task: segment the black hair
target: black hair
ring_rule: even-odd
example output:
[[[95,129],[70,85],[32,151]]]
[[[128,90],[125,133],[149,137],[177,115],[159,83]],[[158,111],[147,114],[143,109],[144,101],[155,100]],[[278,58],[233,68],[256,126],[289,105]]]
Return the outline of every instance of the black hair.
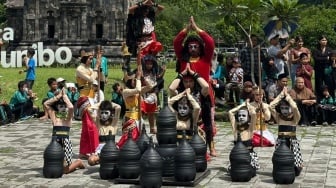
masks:
[[[65,104],[66,106],[65,100],[64,102],[63,98],[60,98],[60,99],[56,101],[56,102],[51,105],[52,109],[57,112],[58,110],[57,105],[61,105]]]
[[[31,54],[29,55],[33,56],[35,55],[35,50],[32,48],[28,48],[27,53],[27,54]]]
[[[26,83],[27,85],[26,81],[19,81],[18,84],[18,89],[22,88]]]
[[[276,112],[281,113],[280,107],[281,105],[285,105],[290,106],[290,103],[286,100],[284,98],[280,100],[278,104],[277,104],[275,108]]]
[[[284,78],[288,78],[287,74],[284,73],[277,76],[279,77],[276,79],[280,80]]]
[[[113,84],[112,87],[113,91],[116,92],[117,88],[121,85],[117,82]]]
[[[107,100],[105,100],[101,102],[99,106],[99,110],[108,110],[112,112],[113,110],[113,108],[111,102]]]
[[[295,42],[303,41],[303,37],[299,35],[295,37]]]
[[[142,63],[142,69],[143,71],[147,71],[146,68],[146,61],[151,61],[153,64],[152,71],[151,71],[153,75],[157,75],[158,73],[158,68],[157,59],[152,55],[147,55],[145,56],[141,59]]]
[[[129,79],[125,82],[125,86],[130,89],[134,89],[133,83],[134,79]]]
[[[222,53],[218,53],[217,56],[217,61],[220,63],[218,64],[222,64],[224,59],[224,55]]]
[[[47,82],[48,86],[51,86],[53,82],[56,82],[56,79],[53,77],[49,77],[51,78],[48,78]]]
[[[81,63],[85,64],[89,58],[89,56],[87,54],[85,57],[84,55],[81,59]]]

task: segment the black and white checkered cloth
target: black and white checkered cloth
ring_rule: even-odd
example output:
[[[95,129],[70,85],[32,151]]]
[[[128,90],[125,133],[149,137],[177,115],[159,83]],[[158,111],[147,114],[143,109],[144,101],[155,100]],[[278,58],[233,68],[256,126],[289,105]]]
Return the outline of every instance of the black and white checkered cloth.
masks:
[[[299,141],[295,138],[287,138],[285,139],[289,139],[290,146],[289,147],[292,152],[293,152],[295,161],[295,163],[294,161],[295,167],[302,167],[303,163],[303,160],[302,155],[300,149]],[[281,143],[279,137],[276,142],[275,150],[276,149],[279,147],[280,143]]]

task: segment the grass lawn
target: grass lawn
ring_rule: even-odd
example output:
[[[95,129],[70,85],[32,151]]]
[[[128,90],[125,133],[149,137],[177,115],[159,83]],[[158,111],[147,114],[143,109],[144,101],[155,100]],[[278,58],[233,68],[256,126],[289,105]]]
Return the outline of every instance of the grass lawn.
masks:
[[[42,107],[42,99],[46,97],[47,92],[49,88],[47,84],[47,79],[51,77],[57,78],[62,77],[68,81],[66,82],[76,82],[75,73],[76,69],[73,67],[68,68],[60,67],[36,67],[36,79],[33,87],[33,91],[37,93],[38,99],[33,103],[37,106]],[[2,91],[0,101],[6,100],[9,103],[11,97],[17,89],[18,82],[25,79],[25,73],[21,74],[17,73],[23,68],[0,68],[0,86]],[[110,100],[112,91],[112,85],[116,82],[121,82],[123,75],[122,71],[120,66],[110,66],[109,69],[108,83],[105,87],[105,99]],[[165,76],[165,88],[167,88],[171,82],[176,76],[175,69],[172,64],[167,67],[173,67],[167,69]]]

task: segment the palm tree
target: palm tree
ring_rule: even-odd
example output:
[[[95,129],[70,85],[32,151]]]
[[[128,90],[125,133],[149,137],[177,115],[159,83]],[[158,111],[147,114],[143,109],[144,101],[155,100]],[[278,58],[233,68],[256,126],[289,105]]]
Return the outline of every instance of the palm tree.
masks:
[[[276,32],[285,35],[282,37],[288,37],[288,35],[292,33],[298,26],[298,20],[299,18],[298,13],[298,9],[303,6],[298,4],[299,0],[263,0],[262,5],[265,9],[267,13],[266,12],[266,16],[267,24],[265,24],[264,31],[266,36],[269,36],[271,33]]]

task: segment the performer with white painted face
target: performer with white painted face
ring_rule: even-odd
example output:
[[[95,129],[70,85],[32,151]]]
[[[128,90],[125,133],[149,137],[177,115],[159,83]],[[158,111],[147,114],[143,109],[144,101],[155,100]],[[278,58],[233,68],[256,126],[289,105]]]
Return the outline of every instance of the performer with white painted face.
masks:
[[[249,99],[247,99],[244,103],[234,108],[229,111],[229,118],[232,126],[234,138],[234,142],[236,143],[238,133],[240,133],[242,143],[249,149],[251,157],[251,165],[254,170],[256,170],[260,168],[259,164],[258,159],[257,153],[253,150],[252,141],[253,132],[256,120],[256,112],[255,107],[254,107],[249,103]],[[230,165],[229,167],[229,172],[230,170]]]
[[[178,132],[178,139],[182,139],[182,131],[185,130],[186,132],[187,139],[191,139],[192,132],[193,130],[198,128],[197,123],[199,118],[200,112],[200,106],[198,103],[191,94],[191,91],[189,87],[182,92],[177,95],[170,98],[168,102],[168,104],[170,108],[173,112],[175,112],[177,119],[177,123],[176,128]]]
[[[276,149],[280,144],[280,139],[285,139],[288,147],[292,150],[294,154],[295,164],[295,172],[297,176],[299,175],[302,170],[303,162],[302,156],[298,139],[296,137],[296,127],[300,120],[301,116],[298,108],[295,102],[288,93],[287,88],[288,87],[284,87],[283,91],[270,103],[270,107],[272,115],[278,123],[278,138],[276,142]]]
[[[95,122],[98,129],[99,135],[99,142],[100,142],[94,154],[90,155],[89,159],[88,160],[89,165],[93,166],[94,165],[99,164],[99,155],[102,149],[109,137],[108,136],[111,131],[111,135],[116,135],[117,131],[117,126],[120,114],[121,109],[120,105],[114,103],[107,100],[104,100],[99,104],[97,116],[95,118]],[[96,108],[98,107],[94,106],[90,108]]]
[[[79,159],[73,162],[72,160],[73,154],[72,147],[72,143],[69,137],[70,133],[70,128],[72,123],[73,113],[73,106],[66,94],[64,87],[58,94],[52,98],[48,99],[44,104],[45,108],[47,111],[53,126],[53,136],[57,136],[57,142],[63,147],[64,153],[64,173],[67,174],[72,172],[79,168],[81,169],[85,168],[84,163]]]

